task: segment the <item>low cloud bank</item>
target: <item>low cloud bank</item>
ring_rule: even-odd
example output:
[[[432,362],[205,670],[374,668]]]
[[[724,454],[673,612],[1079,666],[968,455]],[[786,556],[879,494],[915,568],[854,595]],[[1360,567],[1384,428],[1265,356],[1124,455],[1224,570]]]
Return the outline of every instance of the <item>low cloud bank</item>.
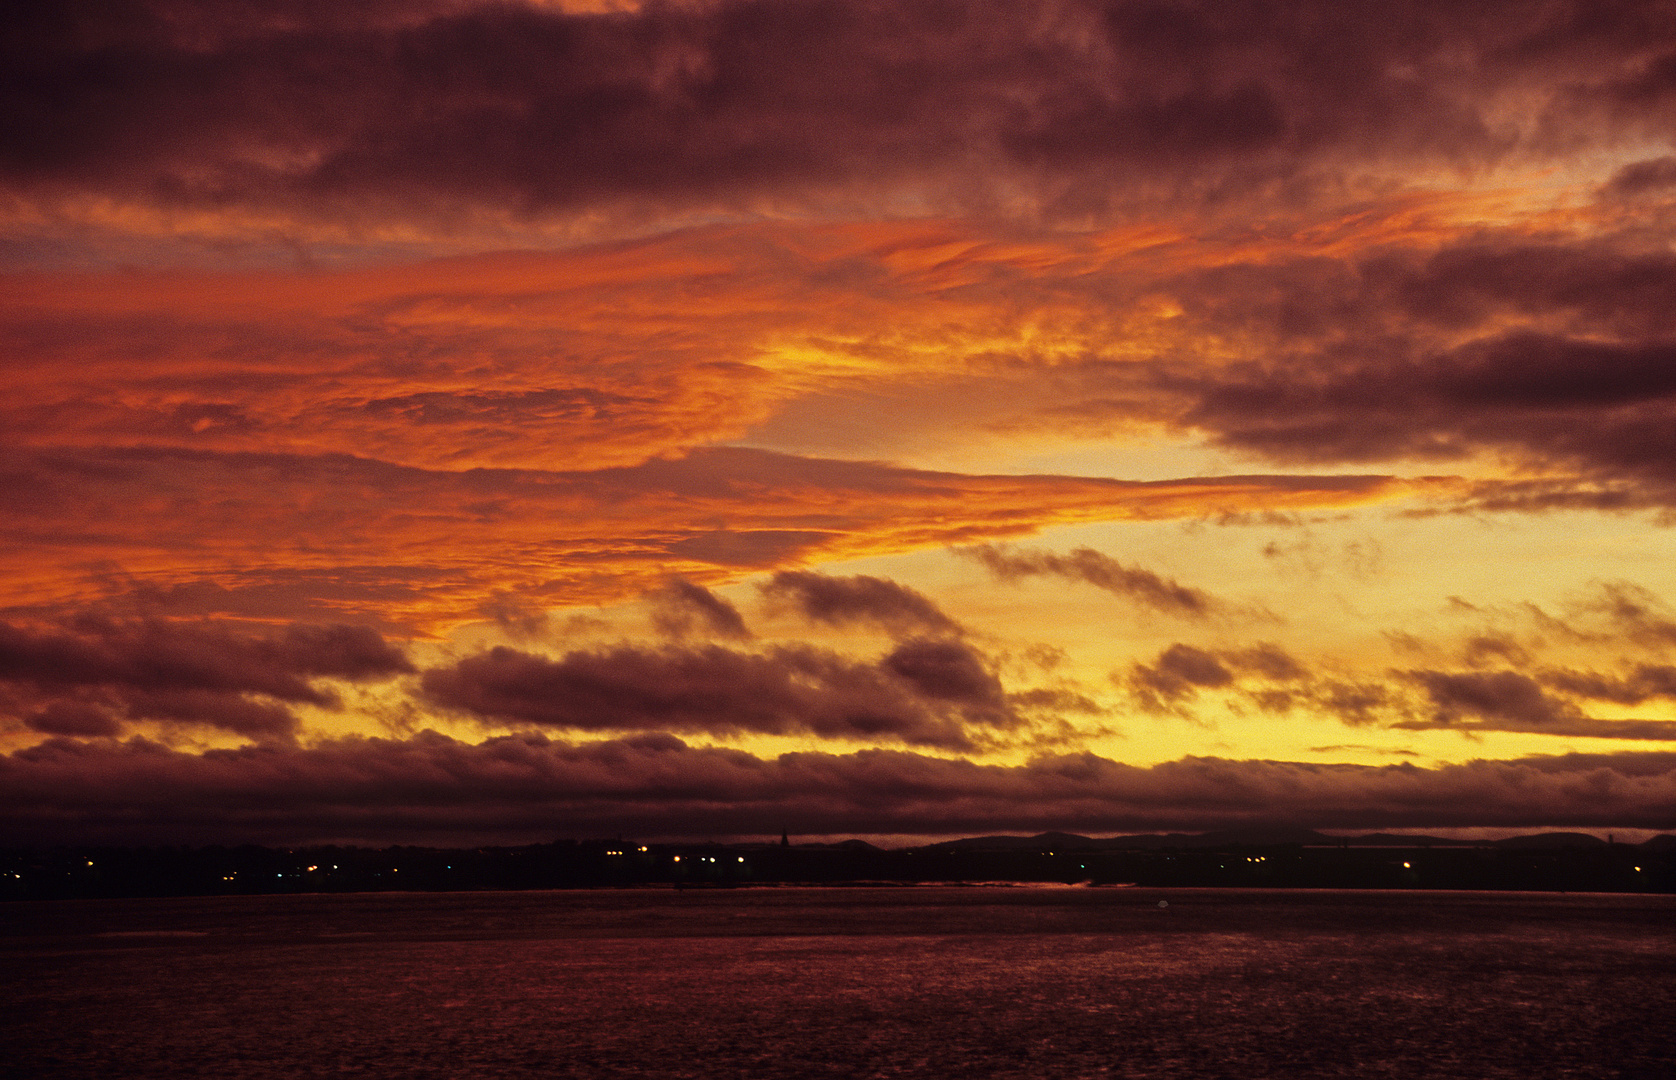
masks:
[[[665,733],[571,745],[532,733],[469,744],[427,731],[404,740],[349,738],[303,747],[275,745],[187,754],[137,737],[124,742],[58,739],[0,758],[0,830],[14,842],[228,843],[470,843],[534,841],[564,836],[724,837],[778,834],[946,835],[1063,830],[1089,834],[1280,825],[1353,829],[1489,827],[1676,829],[1676,753],[1566,754],[1423,768],[1407,763],[1378,767],[1196,757],[1140,768],[1087,753],[1045,756],[1018,766],[987,765],[902,751],[866,750],[848,754],[794,753],[768,759],[731,749],[693,747]]]

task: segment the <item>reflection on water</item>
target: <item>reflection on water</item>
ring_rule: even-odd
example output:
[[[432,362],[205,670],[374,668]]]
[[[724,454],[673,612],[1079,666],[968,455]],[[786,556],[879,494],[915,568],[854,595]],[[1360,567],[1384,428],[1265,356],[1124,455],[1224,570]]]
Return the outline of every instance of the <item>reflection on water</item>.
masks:
[[[7,1076],[824,1077],[1676,1077],[1676,897],[1504,894],[1170,891],[1167,909],[1147,890],[946,889],[411,894],[245,897],[17,904],[0,907],[0,959],[7,1006],[0,1014],[0,1073]]]

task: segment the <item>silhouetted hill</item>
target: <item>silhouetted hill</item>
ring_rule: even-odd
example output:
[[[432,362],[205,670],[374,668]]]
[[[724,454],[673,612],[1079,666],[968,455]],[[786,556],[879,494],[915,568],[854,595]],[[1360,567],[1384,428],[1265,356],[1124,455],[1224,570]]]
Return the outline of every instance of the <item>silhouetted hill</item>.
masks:
[[[1028,837],[1002,835],[966,838],[927,845],[919,851],[1024,852],[1144,850],[1175,848],[1182,849],[1239,846],[1270,846],[1290,844],[1319,844],[1337,842],[1335,838],[1308,829],[1281,827],[1252,827],[1199,834],[1184,833],[1124,835],[1106,838],[1092,838],[1076,834],[1050,832]]]
[[[1097,850],[1107,844],[1106,840],[1094,840],[1068,832],[1045,832],[1035,837],[965,837],[959,840],[945,840],[939,844],[926,844],[922,852],[1043,852],[1087,850]]]
[[[1274,846],[1296,844],[1309,844],[1332,843],[1334,838],[1310,829],[1282,827],[1254,827],[1203,833],[1192,842],[1182,846],[1201,847],[1244,846]]]
[[[1479,846],[1482,841],[1434,837],[1427,835],[1413,835],[1374,833],[1356,837],[1339,838],[1345,843],[1360,846],[1400,847],[1406,848],[1417,847],[1452,846]]]
[[[967,838],[912,849],[886,850],[862,840],[790,845],[565,840],[519,847],[462,849],[317,847],[290,849],[208,847],[0,849],[0,900],[240,894],[654,887],[712,889],[767,885],[924,885],[992,882],[1245,888],[1552,890],[1558,892],[1676,892],[1676,835],[1660,835],[1643,844],[1611,844],[1582,832],[1552,832],[1485,843],[1439,842],[1437,838],[1378,834],[1338,839],[1306,828],[1252,828],[1201,834],[1159,834],[1094,838],[1065,833]]]
[[[1511,837],[1491,842],[1490,846],[1502,849],[1515,850],[1528,850],[1566,848],[1590,848],[1607,846],[1605,841],[1593,835],[1573,832],[1551,832],[1533,835]]]

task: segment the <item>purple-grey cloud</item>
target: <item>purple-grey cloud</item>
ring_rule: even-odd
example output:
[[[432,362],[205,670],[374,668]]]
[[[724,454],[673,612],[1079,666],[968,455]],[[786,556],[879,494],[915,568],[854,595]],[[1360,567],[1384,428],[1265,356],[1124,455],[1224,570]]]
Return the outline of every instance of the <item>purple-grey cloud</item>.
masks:
[[[754,653],[713,646],[652,649],[626,646],[596,651],[575,651],[555,660],[501,646],[425,673],[421,684],[430,701],[495,721],[588,731],[667,731],[721,735],[755,733],[898,742],[965,750],[1021,724],[1007,702],[1000,683],[978,655],[961,642],[912,638],[872,663],[807,646],[781,645]]]
[[[896,633],[960,634],[960,626],[927,597],[913,589],[896,582],[866,575],[838,576],[805,571],[781,571],[757,588],[769,599],[789,605],[813,622],[835,626],[874,624]]]
[[[1676,667],[1669,665],[1640,664],[1624,674],[1614,676],[1593,671],[1551,670],[1542,672],[1539,677],[1544,685],[1578,697],[1627,705],[1638,705],[1657,698],[1676,699]]]
[[[1193,697],[1200,688],[1223,688],[1234,684],[1235,676],[1211,653],[1178,642],[1164,650],[1153,665],[1135,663],[1127,679],[1137,704],[1148,712],[1162,712],[1177,709],[1184,701]]]
[[[9,23],[0,54],[0,181],[19,194],[103,194],[174,206],[283,208],[304,216],[434,215],[475,206],[531,216],[636,200],[682,208],[748,208],[777,199],[817,203],[860,186],[919,192],[948,210],[993,204],[1008,185],[1035,186],[1045,210],[1070,214],[1160,192],[1213,200],[1291,182],[1294,197],[1315,174],[1396,162],[1465,164],[1569,150],[1582,133],[1604,142],[1619,132],[1669,132],[1669,13],[1657,2],[1527,4],[1498,0],[1466,7],[1429,0],[1380,5],[1260,0],[1228,2],[941,0],[742,0],[591,15],[516,3],[357,5],[352,15],[311,4],[240,6],[237,20],[219,3],[142,2],[91,6],[40,2]]]
[[[1145,569],[1123,565],[1110,557],[1089,548],[1079,548],[1066,555],[1040,550],[1016,548],[1008,545],[984,544],[955,550],[959,554],[976,560],[1000,580],[1013,581],[1032,576],[1054,576],[1086,583],[1156,610],[1189,618],[1204,618],[1219,608],[1219,602],[1202,591],[1189,587]]]
[[[654,623],[661,632],[670,637],[683,638],[696,631],[713,636],[736,640],[749,639],[751,634],[738,610],[728,601],[702,586],[681,578],[674,578],[651,596]]]
[[[535,734],[497,738],[473,745],[423,731],[409,739],[345,738],[305,748],[273,746],[185,753],[142,740],[86,742],[61,738],[0,758],[0,830],[15,841],[472,843],[547,840],[556,835],[631,835],[649,838],[760,835],[783,828],[805,833],[912,834],[1072,831],[1088,834],[1266,825],[1340,828],[1509,827],[1671,828],[1676,822],[1676,753],[1632,753],[1554,756],[1424,767],[1406,763],[1381,767],[1191,757],[1146,768],[1088,754],[1046,756],[1018,766],[987,765],[883,749],[844,754],[796,753],[766,759],[736,750],[691,747],[666,734],[573,745]]]
[[[356,681],[386,678],[415,671],[401,650],[364,626],[293,624],[276,633],[263,634],[210,622],[123,620],[87,616],[62,626],[28,626],[0,623],[0,686],[6,689],[11,711],[29,728],[53,735],[115,734],[126,720],[155,719],[207,725],[255,738],[290,737],[299,726],[286,705],[336,706],[336,696],[314,684],[320,677]]]
[[[1635,705],[1657,697],[1676,697],[1676,668],[1645,663],[1619,676],[1561,669],[1440,671],[1423,669],[1387,672],[1385,677],[1355,679],[1309,668],[1271,642],[1245,648],[1206,649],[1175,642],[1150,662],[1136,662],[1110,676],[1136,707],[1146,712],[1191,718],[1202,691],[1215,691],[1269,713],[1283,714],[1302,709],[1334,717],[1351,727],[1382,726],[1405,730],[1444,729],[1470,734],[1489,731],[1648,741],[1676,741],[1676,721],[1587,716],[1579,699]],[[1480,650],[1480,659],[1515,655],[1503,648]]]

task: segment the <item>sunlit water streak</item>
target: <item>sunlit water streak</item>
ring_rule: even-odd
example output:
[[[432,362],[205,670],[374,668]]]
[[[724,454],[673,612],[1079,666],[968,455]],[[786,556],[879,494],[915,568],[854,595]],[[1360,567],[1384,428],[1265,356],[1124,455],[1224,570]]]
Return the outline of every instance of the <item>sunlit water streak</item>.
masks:
[[[922,888],[322,895],[37,903],[0,906],[4,1009],[0,1014],[0,1068],[7,1077],[1340,1077],[1676,1077],[1676,897],[1514,894]]]

